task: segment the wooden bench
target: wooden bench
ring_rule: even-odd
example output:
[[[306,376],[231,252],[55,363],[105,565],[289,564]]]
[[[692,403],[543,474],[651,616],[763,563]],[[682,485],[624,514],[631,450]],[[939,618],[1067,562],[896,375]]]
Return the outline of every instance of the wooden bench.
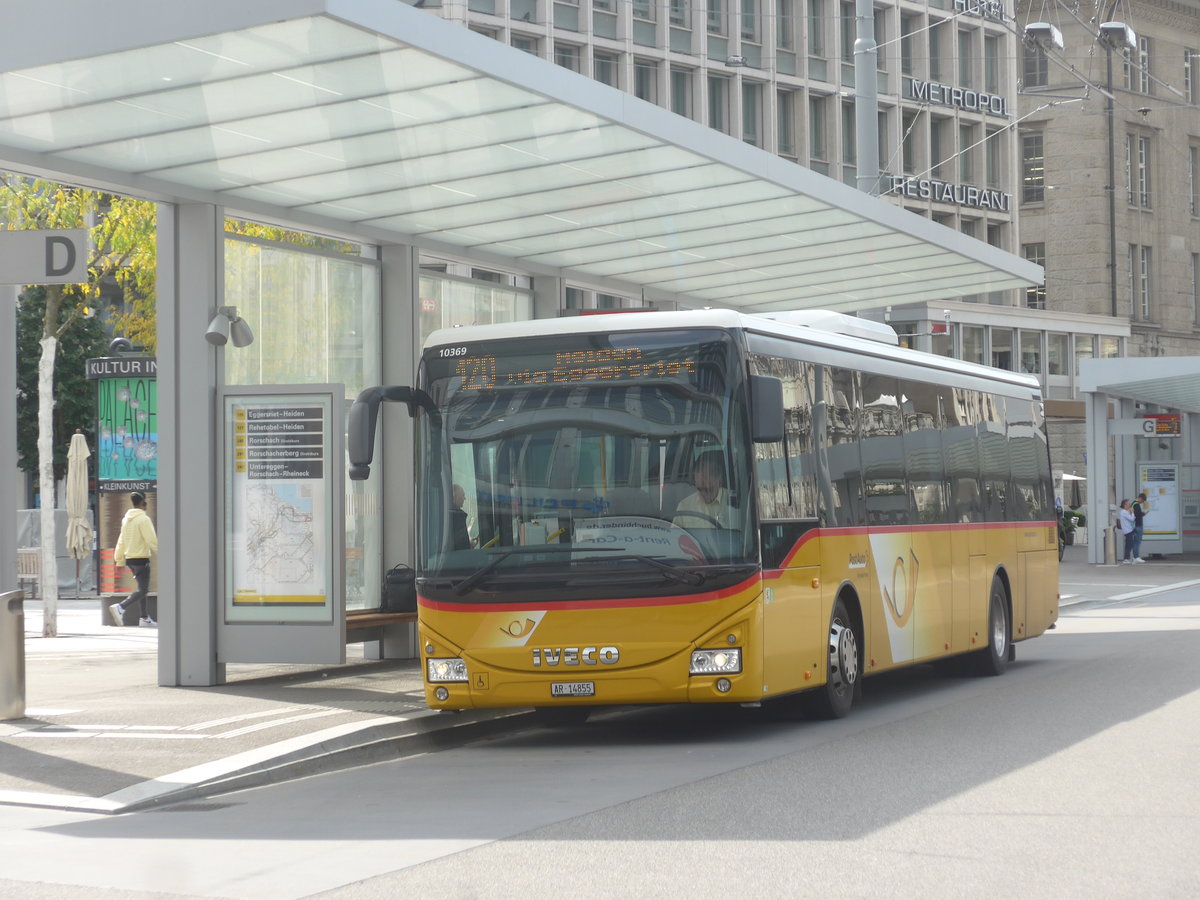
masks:
[[[417,622],[418,615],[416,611],[408,612],[385,613],[374,610],[346,612],[346,643],[355,643],[382,640],[384,629],[389,626]]]

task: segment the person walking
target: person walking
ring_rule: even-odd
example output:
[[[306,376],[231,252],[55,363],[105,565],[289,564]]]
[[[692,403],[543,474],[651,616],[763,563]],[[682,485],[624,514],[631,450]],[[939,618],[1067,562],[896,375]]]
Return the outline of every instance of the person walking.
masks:
[[[131,507],[124,516],[114,554],[114,561],[117,566],[127,566],[136,581],[136,588],[124,602],[118,602],[109,606],[109,611],[115,625],[123,626],[126,606],[138,605],[140,625],[157,625],[156,621],[150,616],[146,604],[151,572],[150,564],[152,555],[157,553],[158,545],[155,528],[146,511],[146,497],[142,492],[136,491],[130,494]]]
[[[1131,564],[1134,540],[1135,518],[1128,499],[1123,499],[1118,512],[1118,520],[1124,539],[1124,553],[1122,564]]]
[[[1132,560],[1135,564],[1144,562],[1140,555],[1141,545],[1144,533],[1144,520],[1148,507],[1147,495],[1142,491],[1133,503],[1131,507],[1135,522],[1132,552]]]

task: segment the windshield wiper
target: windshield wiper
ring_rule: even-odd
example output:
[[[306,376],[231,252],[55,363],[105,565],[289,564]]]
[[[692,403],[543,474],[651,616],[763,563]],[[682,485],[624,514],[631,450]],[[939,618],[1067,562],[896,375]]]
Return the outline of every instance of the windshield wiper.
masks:
[[[575,548],[571,547],[550,548],[539,546],[530,546],[526,547],[514,547],[496,555],[476,571],[455,585],[453,589],[456,594],[461,596],[466,594],[480,583],[490,574],[505,560],[515,554],[534,553],[538,554],[553,553],[569,553],[576,552]]]
[[[708,578],[705,574],[692,568],[684,568],[657,558],[644,555],[624,553],[620,556],[604,558],[605,562],[614,560],[631,559],[646,563],[658,569],[673,580],[695,586],[702,584]],[[618,552],[616,547],[611,549]]]

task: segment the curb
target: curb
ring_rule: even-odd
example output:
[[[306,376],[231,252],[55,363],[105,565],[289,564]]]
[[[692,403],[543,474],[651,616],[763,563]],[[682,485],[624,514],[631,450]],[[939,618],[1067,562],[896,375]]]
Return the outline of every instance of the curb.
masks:
[[[533,717],[530,709],[472,711],[456,714],[424,709],[410,715],[382,717],[326,729],[141,782],[100,797],[20,791],[0,791],[0,805],[33,807],[61,811],[119,815],[193,799],[204,798],[269,784],[276,784],[310,776],[461,745],[515,729]]]

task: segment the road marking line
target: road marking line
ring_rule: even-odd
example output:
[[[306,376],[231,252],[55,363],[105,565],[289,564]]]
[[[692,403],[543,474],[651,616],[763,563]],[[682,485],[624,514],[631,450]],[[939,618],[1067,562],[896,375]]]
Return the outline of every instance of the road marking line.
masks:
[[[232,723],[256,718],[260,718],[292,712],[302,707],[288,706],[279,708],[224,717],[190,725],[184,726],[182,730],[189,731],[198,731]]]

